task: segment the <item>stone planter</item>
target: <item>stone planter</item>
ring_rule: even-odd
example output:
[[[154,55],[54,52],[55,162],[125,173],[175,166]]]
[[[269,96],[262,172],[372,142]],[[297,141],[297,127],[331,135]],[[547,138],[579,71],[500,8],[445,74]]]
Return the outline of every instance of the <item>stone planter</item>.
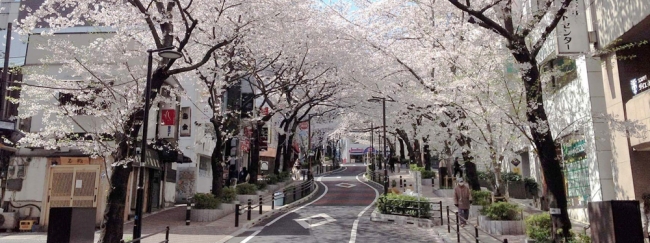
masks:
[[[191,212],[190,216],[190,220],[194,222],[210,222],[218,220],[224,213],[223,210],[219,209],[192,209]]]
[[[480,205],[471,205],[470,208],[469,212],[469,216],[470,218],[479,217],[480,215],[480,210],[484,207]]]
[[[526,238],[524,242],[525,243],[535,243],[538,241],[535,240]]]
[[[267,194],[268,192],[268,188],[264,190],[259,190],[255,193],[258,195],[262,195],[263,196]]]
[[[432,179],[422,179],[421,181],[421,185],[431,186],[432,184]]]
[[[234,212],[235,210],[235,204],[233,203],[222,203],[220,206],[220,208],[226,215]]]
[[[486,216],[480,215],[479,218],[479,226],[484,230],[491,234],[496,235],[523,235],[525,232],[525,228],[523,220],[510,221],[490,220]]]
[[[248,199],[251,199],[253,205],[254,205],[259,203],[259,195],[237,195],[237,199],[239,200],[241,205],[247,205],[248,201]]]

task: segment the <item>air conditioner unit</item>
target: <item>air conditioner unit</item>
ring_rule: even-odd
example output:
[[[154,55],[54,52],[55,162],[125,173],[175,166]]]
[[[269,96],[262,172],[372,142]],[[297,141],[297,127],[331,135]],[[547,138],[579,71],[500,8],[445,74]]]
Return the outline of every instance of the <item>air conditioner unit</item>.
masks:
[[[0,213],[0,229],[8,229],[12,230],[16,228],[17,226],[17,220],[16,213],[14,212],[9,212],[5,213]]]

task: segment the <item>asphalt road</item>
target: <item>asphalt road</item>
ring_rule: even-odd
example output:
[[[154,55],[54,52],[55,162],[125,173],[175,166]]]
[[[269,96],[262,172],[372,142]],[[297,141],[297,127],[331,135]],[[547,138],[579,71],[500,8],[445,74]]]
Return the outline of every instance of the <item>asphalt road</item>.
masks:
[[[346,167],[346,171],[316,179],[319,183],[319,190],[312,200],[289,212],[272,217],[245,232],[229,240],[228,242],[268,243],[273,242],[298,242],[302,243],[319,242],[384,242],[388,241],[399,242],[431,242],[431,230],[370,221],[370,214],[374,209],[373,202],[382,192],[379,186],[372,184],[366,184],[362,177],[366,167],[360,164]]]

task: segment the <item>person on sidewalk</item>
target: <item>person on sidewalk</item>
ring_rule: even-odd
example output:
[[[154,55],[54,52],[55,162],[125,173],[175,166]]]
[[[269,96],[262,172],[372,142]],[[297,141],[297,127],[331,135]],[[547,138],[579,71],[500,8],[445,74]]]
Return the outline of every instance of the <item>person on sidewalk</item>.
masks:
[[[249,175],[247,170],[246,167],[243,167],[239,174],[238,183],[246,183],[248,180],[248,175]]]
[[[457,177],[457,174],[460,174],[460,177],[463,177],[463,172],[460,165],[458,161],[458,158],[455,158],[453,166],[453,176],[456,177]]]
[[[458,179],[458,183],[454,190],[454,204],[458,209],[460,220],[461,227],[464,227],[468,218],[470,205],[472,201],[471,192],[468,186],[464,182],[462,177]]]
[[[393,173],[395,172],[395,163],[397,159],[395,157],[391,157],[389,160],[390,172]]]

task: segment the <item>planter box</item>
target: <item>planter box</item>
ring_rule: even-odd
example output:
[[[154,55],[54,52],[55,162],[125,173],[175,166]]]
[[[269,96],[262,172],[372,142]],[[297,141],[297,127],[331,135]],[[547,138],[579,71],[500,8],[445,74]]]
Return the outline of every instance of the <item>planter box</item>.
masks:
[[[192,209],[191,212],[190,216],[190,220],[194,222],[210,222],[218,220],[224,213],[223,210],[219,209]]]
[[[421,181],[421,185],[431,186],[432,184],[432,179],[422,179]]]
[[[512,221],[508,221],[490,220],[486,216],[480,215],[479,218],[479,226],[484,230],[491,234],[496,235],[522,235],[525,233],[525,229],[523,220]]]
[[[471,205],[469,211],[469,217],[471,218],[475,217],[479,217],[480,215],[480,211],[483,207],[484,206],[476,205]]]
[[[259,195],[237,195],[237,199],[239,200],[241,205],[247,205],[248,201],[248,199],[251,199],[253,205],[254,205],[259,203]]]
[[[235,204],[233,203],[222,203],[220,206],[220,208],[224,213],[226,215],[234,212],[235,210]]]

